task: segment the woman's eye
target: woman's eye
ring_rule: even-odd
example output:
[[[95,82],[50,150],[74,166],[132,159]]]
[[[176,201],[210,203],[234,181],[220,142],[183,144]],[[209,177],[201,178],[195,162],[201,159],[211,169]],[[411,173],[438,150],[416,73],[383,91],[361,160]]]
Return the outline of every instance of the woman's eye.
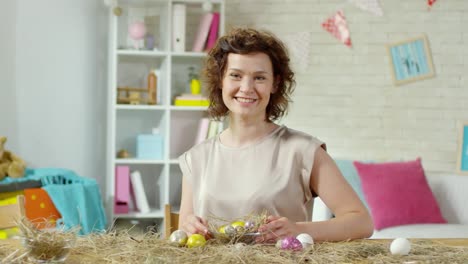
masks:
[[[240,76],[240,75],[235,73],[231,73],[230,76],[234,78],[239,78]]]
[[[258,76],[254,79],[262,81],[266,79],[266,78],[262,76]]]

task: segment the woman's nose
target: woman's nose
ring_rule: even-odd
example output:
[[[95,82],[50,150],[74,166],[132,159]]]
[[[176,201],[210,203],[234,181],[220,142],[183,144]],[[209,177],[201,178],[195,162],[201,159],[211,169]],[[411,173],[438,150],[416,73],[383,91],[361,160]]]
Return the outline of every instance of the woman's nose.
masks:
[[[246,78],[248,77],[244,78],[243,79],[241,82],[240,91],[244,93],[248,93],[252,91],[253,91],[254,86],[254,82],[253,82],[252,78]]]

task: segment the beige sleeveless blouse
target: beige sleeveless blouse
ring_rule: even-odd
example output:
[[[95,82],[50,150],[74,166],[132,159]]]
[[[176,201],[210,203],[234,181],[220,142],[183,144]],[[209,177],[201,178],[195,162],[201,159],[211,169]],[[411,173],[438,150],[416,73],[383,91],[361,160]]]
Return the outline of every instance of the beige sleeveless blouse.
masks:
[[[278,215],[286,217],[293,221],[310,221],[312,217],[313,196],[310,187],[310,176],[313,165],[315,152],[321,145],[326,150],[325,144],[319,140],[307,134],[281,126],[254,144],[240,148],[227,147],[220,142],[219,135],[197,145],[179,157],[179,164],[184,176],[192,186],[194,214],[206,218],[210,216],[214,216],[229,220],[237,219],[252,214],[259,214],[265,210],[272,215]]]

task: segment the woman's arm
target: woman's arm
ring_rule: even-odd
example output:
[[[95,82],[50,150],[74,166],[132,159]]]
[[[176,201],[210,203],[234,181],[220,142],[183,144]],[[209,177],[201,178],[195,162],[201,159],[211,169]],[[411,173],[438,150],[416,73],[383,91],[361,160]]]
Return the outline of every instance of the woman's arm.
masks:
[[[310,186],[329,208],[334,213],[335,218],[325,221],[309,223],[297,223],[299,229],[313,236],[316,241],[337,241],[349,239],[366,238],[371,236],[373,232],[373,222],[366,208],[352,188],[343,176],[333,160],[324,149],[320,148],[316,151],[314,163],[310,180]]]
[[[207,226],[208,225],[206,220],[193,214],[193,195],[192,188],[191,184],[187,181],[185,177],[183,177],[182,187],[181,206],[179,214],[179,226],[178,228],[184,231],[189,235],[197,233],[207,236],[208,232]]]
[[[369,213],[352,188],[344,178],[331,157],[322,148],[318,148],[315,154],[315,158],[310,180],[310,188],[318,195],[331,210],[334,214],[335,218],[325,221],[317,222],[303,222],[293,223],[284,217],[276,216],[269,217],[268,223],[259,230],[267,234],[261,240],[267,241],[288,236],[295,236],[300,233],[307,233],[311,235],[315,241],[340,241],[350,239],[366,238],[371,236],[373,231],[373,224]]]

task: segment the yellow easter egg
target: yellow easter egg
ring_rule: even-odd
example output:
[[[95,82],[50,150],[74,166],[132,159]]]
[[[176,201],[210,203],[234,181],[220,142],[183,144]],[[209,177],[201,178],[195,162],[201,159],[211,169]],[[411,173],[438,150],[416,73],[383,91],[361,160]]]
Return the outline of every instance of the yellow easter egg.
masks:
[[[224,225],[220,227],[219,226],[218,231],[220,233],[225,234],[225,229],[226,225]]]
[[[201,247],[202,247],[206,244],[206,240],[203,235],[197,234],[192,234],[188,239],[186,244],[188,248]]]
[[[238,227],[243,227],[245,226],[245,222],[243,221],[236,221],[234,222],[233,223],[232,221],[231,226],[235,228]]]

